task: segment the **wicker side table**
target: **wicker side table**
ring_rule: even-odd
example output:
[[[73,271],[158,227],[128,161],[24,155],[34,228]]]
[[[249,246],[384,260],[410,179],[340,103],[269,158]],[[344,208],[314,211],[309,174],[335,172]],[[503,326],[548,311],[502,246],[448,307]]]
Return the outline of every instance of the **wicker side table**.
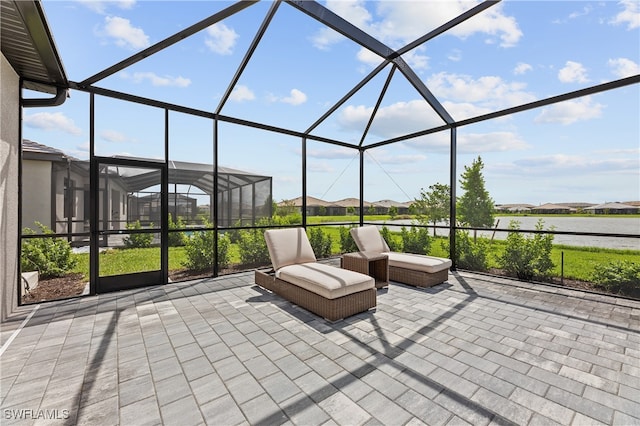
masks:
[[[366,274],[374,278],[376,288],[380,288],[388,286],[389,277],[388,256],[384,254],[368,252],[345,253],[341,259],[341,267],[349,270]]]

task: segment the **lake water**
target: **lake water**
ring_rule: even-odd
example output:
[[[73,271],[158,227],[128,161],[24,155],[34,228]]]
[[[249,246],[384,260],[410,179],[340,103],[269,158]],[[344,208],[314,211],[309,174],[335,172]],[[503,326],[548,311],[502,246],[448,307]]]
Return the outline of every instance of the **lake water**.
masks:
[[[508,228],[510,221],[515,220],[520,222],[520,229],[534,229],[539,219],[544,220],[544,230],[554,226],[555,231],[605,233],[619,234],[640,235],[640,218],[636,217],[587,217],[547,216],[543,217],[529,216],[507,217],[496,216],[495,221],[499,220],[498,228]],[[640,250],[640,238],[595,237],[591,236],[555,235],[553,244],[562,244],[567,245]],[[386,223],[391,230],[397,230],[389,225],[404,225],[411,224],[411,220],[399,220]],[[494,235],[494,231],[478,231],[478,235],[486,236],[490,238]],[[506,239],[507,232],[495,232],[495,239]],[[437,235],[448,235],[448,230],[438,228]]]

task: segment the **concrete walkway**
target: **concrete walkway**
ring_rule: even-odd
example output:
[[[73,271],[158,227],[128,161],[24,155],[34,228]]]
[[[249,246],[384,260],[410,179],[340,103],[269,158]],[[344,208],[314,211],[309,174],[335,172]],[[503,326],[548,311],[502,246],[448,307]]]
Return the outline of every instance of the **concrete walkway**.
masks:
[[[397,284],[379,292],[377,309],[331,324],[255,286],[252,272],[219,278],[24,307],[16,320],[2,325],[0,424],[173,425],[280,425],[466,425],[508,424],[527,425],[640,425],[640,302],[512,281],[468,273],[451,274],[448,282],[430,289],[419,289]]]

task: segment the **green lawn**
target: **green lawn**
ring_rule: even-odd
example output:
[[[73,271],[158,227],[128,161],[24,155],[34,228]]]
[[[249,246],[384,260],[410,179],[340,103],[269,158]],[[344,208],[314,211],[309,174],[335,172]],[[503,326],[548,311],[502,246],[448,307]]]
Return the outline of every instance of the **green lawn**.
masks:
[[[564,278],[573,279],[588,281],[596,265],[619,261],[640,262],[640,251],[582,247],[555,245],[552,251],[552,259],[555,265],[554,276],[561,277],[561,257],[564,252]],[[160,249],[156,248],[116,249],[108,250],[100,254],[100,275],[104,276],[147,271],[160,269]],[[184,269],[183,265],[187,259],[184,247],[169,247],[169,270],[176,270]],[[498,268],[497,260],[504,250],[505,242],[501,240],[494,240],[489,247],[488,259],[490,268]],[[332,254],[336,255],[340,254],[340,226],[327,226],[322,228],[325,234],[329,235],[332,241]],[[429,254],[441,257],[449,257],[449,253],[445,250],[443,245],[448,239],[441,237],[432,237],[431,249]],[[75,254],[79,262],[72,272],[79,272],[89,276],[89,254]],[[231,264],[239,264],[241,259],[237,244],[231,244],[230,250]],[[392,232],[393,237],[399,239],[399,233]]]

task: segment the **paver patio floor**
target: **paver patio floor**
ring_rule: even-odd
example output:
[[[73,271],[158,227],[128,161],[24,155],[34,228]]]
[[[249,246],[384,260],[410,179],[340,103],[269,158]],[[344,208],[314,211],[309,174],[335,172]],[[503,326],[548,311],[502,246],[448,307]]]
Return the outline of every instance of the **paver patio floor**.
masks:
[[[394,283],[378,292],[378,308],[331,324],[254,285],[253,272],[24,307],[14,321],[2,325],[0,424],[186,425],[292,424],[301,425],[473,425],[502,424],[623,425],[640,424],[640,302],[462,272],[450,274],[448,282],[425,290]]]

